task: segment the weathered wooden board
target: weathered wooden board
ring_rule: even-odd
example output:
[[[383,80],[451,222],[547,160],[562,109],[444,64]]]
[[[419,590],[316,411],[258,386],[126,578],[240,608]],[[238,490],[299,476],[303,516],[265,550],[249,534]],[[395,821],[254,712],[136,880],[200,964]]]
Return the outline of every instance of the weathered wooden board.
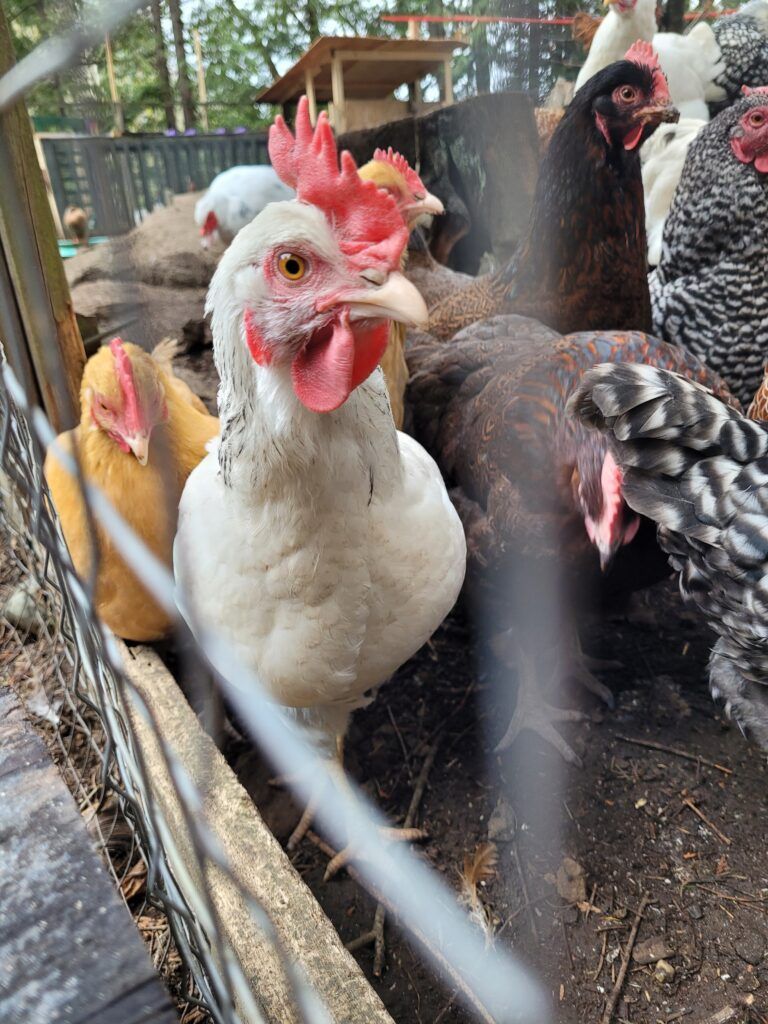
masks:
[[[0,684],[0,1020],[8,1024],[165,1024],[179,1021],[167,993],[157,977],[130,916],[91,843],[84,822],[42,739],[34,732],[12,690]]]

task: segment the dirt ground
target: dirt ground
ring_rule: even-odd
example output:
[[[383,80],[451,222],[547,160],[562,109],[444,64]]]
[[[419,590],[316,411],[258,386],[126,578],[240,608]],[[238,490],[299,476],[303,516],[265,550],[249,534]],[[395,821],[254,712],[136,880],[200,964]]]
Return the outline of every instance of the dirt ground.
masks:
[[[498,757],[492,751],[507,722],[514,695],[495,701],[492,679],[475,665],[469,631],[459,612],[446,623],[429,646],[401,670],[372,706],[356,714],[348,741],[348,767],[393,821],[403,820],[422,761],[437,736],[441,736],[419,820],[430,835],[421,852],[459,893],[466,860],[476,865],[477,891],[493,941],[512,950],[536,971],[550,992],[558,1024],[600,1022],[643,894],[650,896],[636,939],[635,952],[613,1019],[641,1024],[729,1024],[764,1021],[768,1010],[768,859],[766,851],[768,784],[766,760],[714,706],[705,687],[710,634],[681,608],[671,582],[646,595],[639,619],[597,624],[585,645],[591,654],[620,660],[625,667],[602,675],[617,695],[613,712],[580,693],[562,693],[564,703],[589,711],[589,721],[566,727],[569,740],[584,759],[584,769],[571,769],[538,737],[527,733],[510,752]],[[355,954],[398,1024],[458,1024],[472,1019],[424,967],[419,955],[388,922],[385,970],[379,979],[373,976],[371,946]],[[346,942],[371,929],[375,904],[347,875],[322,883],[326,858],[307,841],[293,859]],[[297,811],[282,791],[268,787],[268,770],[245,744],[233,741],[227,754],[276,833],[284,839],[295,823]],[[693,759],[631,743],[626,738],[650,741],[692,755]],[[573,860],[570,891],[562,879],[564,858]],[[655,978],[658,955],[669,980]],[[697,755],[722,767],[697,762]]]

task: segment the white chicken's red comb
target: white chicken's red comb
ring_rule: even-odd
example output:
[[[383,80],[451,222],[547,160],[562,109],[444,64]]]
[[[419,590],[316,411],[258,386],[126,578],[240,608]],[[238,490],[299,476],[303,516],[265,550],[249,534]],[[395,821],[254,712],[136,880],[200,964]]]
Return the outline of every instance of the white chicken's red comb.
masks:
[[[754,87],[743,85],[741,89],[742,94],[746,97],[759,94],[768,94],[768,86]]]
[[[670,98],[668,83],[660,64],[658,56],[651,43],[644,40],[637,40],[624,55],[624,59],[649,69],[653,76],[654,94],[658,97],[668,99]]]
[[[277,117],[269,132],[268,148],[272,165],[283,182],[296,190],[298,200],[318,207],[332,226],[341,250],[355,268],[362,270],[377,267],[390,271],[398,268],[402,252],[407,242],[408,234],[394,199],[370,181],[364,181],[359,177],[354,159],[347,151],[342,152],[340,162],[334,137],[326,115],[321,112],[314,130],[311,125],[307,97],[302,97],[298,103],[295,138],[281,116]]]
[[[427,190],[420,177],[403,156],[389,147],[386,151],[380,148],[375,149],[372,160],[388,163],[399,172],[403,177],[414,198],[421,199],[426,196]]]

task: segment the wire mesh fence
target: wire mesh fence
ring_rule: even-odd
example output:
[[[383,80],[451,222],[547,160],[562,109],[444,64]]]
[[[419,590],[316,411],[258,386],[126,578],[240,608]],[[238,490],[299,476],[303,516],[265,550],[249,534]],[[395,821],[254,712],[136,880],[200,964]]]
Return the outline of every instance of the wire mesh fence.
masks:
[[[131,653],[101,626],[94,607],[101,539],[105,537],[181,630],[173,577],[82,474],[76,460],[59,450],[57,455],[77,480],[93,548],[88,578],[76,574],[45,482],[44,459],[56,439],[30,379],[23,385],[5,364],[0,390],[0,526],[4,563],[3,659],[44,730],[87,823],[109,857],[109,870],[147,937],[155,964],[171,980],[187,1020],[208,1018],[223,1023],[272,1021],[318,1024],[341,1018],[329,1008],[329,994],[311,986],[303,961],[289,941],[297,923],[276,920],[227,855],[208,810],[213,795],[203,782],[206,765],[183,760],[143,689],[126,667]],[[311,742],[270,702],[259,680],[238,663],[222,639],[196,627],[198,646],[191,659],[199,676],[212,669],[219,690],[268,760],[288,776],[300,799],[317,801],[317,821],[339,850],[352,835],[361,858],[359,876],[418,943],[435,970],[447,980],[477,1019],[544,1023],[548,1016],[536,981],[509,956],[489,947],[437,875],[406,849],[388,849],[381,843],[382,818],[349,788],[336,788]],[[51,42],[0,80],[0,108],[7,108],[40,76],[67,62],[94,32],[79,26],[71,36]],[[223,880],[238,911],[247,915],[255,940],[270,950],[270,979],[243,966],[243,947],[235,942],[219,897]],[[24,366],[30,350],[23,318],[9,315],[3,318],[3,345]],[[67,376],[50,348],[48,365],[55,379]],[[173,810],[160,793],[158,777],[170,782]],[[97,27],[114,23],[115,10],[93,21]],[[315,780],[325,774],[329,784],[318,796]],[[209,755],[201,746],[195,755],[200,763]],[[121,17],[133,5],[121,4]]]

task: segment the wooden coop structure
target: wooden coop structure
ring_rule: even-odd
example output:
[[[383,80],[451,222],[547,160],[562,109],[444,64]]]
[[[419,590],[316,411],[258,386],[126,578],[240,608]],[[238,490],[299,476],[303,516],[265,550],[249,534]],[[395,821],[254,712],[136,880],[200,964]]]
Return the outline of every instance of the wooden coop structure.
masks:
[[[467,45],[463,40],[452,38],[418,39],[411,38],[397,39],[378,37],[341,37],[321,36],[286,73],[257,95],[256,102],[284,105],[297,101],[304,94],[308,96],[312,121],[316,120],[318,103],[327,103],[332,124],[337,133],[371,127],[453,103],[452,62],[454,51]],[[442,102],[425,104],[421,99],[420,80],[427,74],[435,74],[441,83]],[[397,100],[393,93],[404,83],[412,87],[412,102]]]

